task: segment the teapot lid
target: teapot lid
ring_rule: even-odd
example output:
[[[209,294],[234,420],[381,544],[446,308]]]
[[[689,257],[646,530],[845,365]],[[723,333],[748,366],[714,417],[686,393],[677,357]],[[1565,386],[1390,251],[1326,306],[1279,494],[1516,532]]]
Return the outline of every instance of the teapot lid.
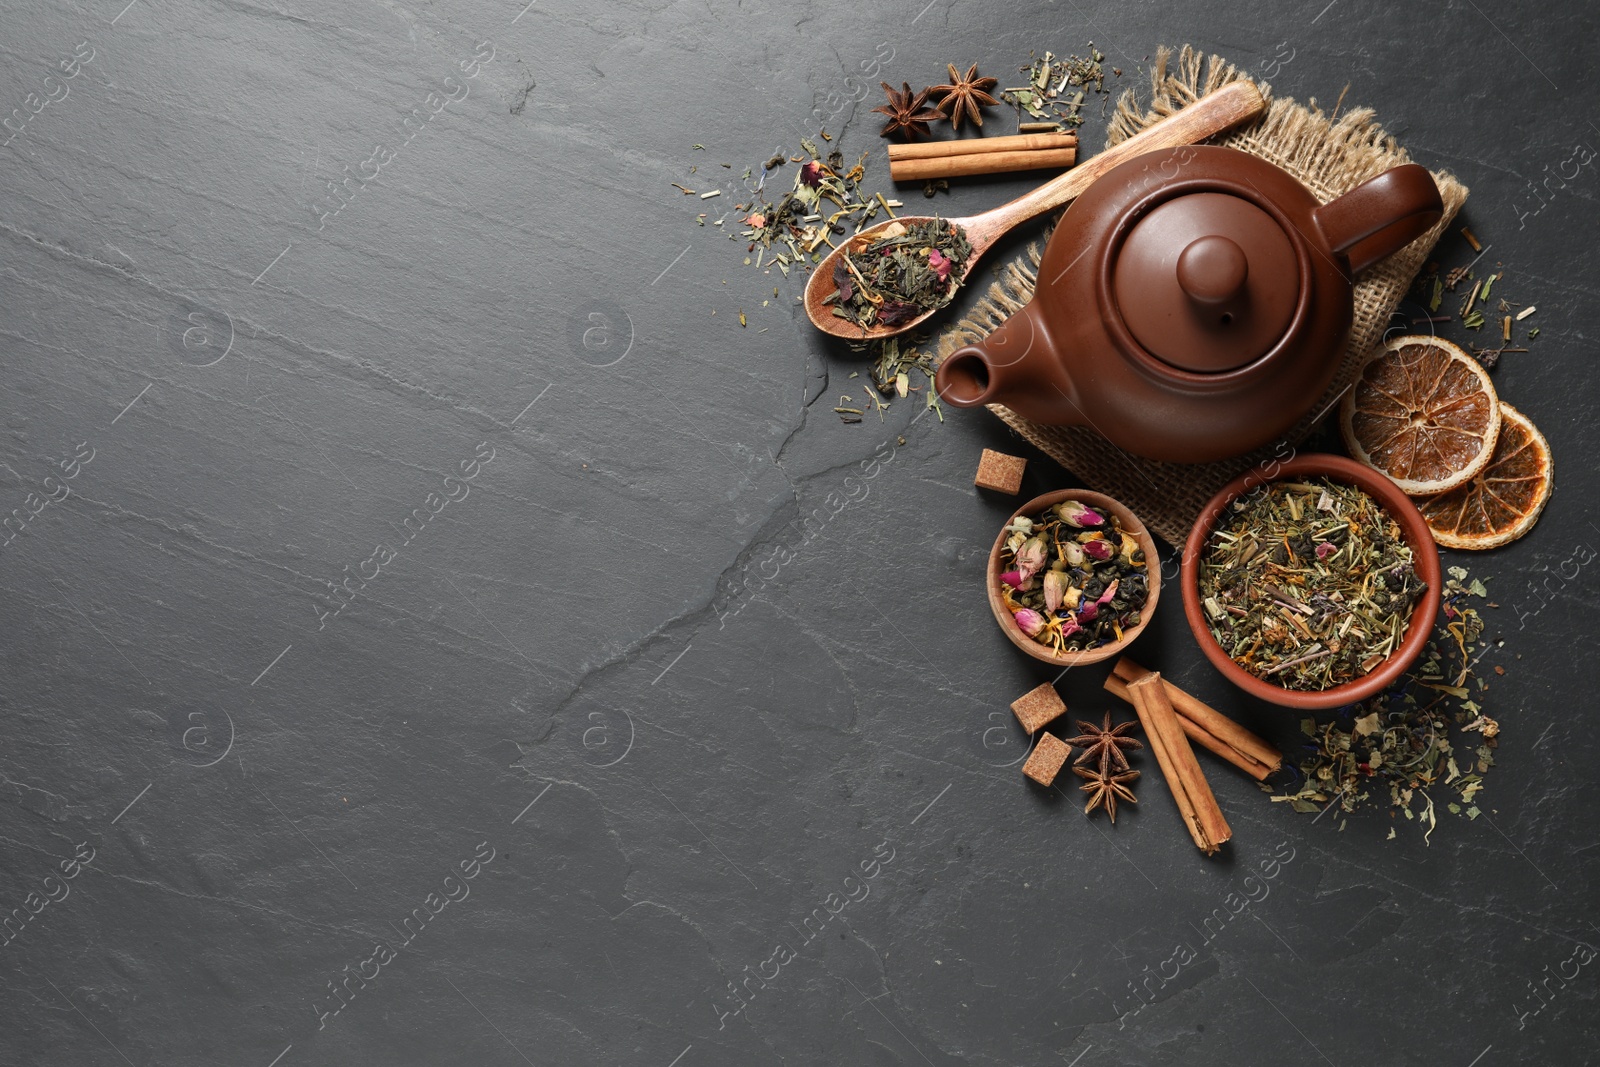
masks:
[[[1113,265],[1112,290],[1116,305],[1130,333],[1149,353],[1182,370],[1203,373],[1226,372],[1252,362],[1270,350],[1291,326],[1302,283],[1294,245],[1274,218],[1247,199],[1219,192],[1199,192],[1176,196],[1151,210],[1131,228]]]

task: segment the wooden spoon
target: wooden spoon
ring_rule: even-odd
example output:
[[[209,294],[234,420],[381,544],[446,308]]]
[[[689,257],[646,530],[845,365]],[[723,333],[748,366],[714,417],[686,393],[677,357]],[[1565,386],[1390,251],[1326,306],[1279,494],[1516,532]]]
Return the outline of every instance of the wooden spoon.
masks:
[[[972,248],[956,285],[963,284],[982,255],[1011,228],[1077,198],[1093,182],[1118,165],[1143,153],[1197,143],[1264,113],[1267,104],[1253,82],[1239,81],[1217,90],[1028,193],[1004,205],[975,216],[945,220],[964,229]],[[907,224],[928,221],[933,217],[902,215],[862,230],[837,247],[815,267],[805,289],[807,316],[825,333],[848,340],[870,340],[894,336],[916,327],[939,309],[933,309],[898,325],[865,328],[836,316],[824,301],[838,291],[833,272],[844,249],[862,248],[878,238],[884,228],[897,222]]]

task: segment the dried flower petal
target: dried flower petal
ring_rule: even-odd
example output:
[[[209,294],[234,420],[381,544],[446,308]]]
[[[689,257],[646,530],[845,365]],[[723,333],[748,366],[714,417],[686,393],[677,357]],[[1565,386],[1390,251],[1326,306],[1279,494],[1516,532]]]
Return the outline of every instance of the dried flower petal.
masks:
[[[1054,615],[1060,607],[1069,582],[1068,576],[1064,572],[1052,569],[1045,574],[1043,581],[1043,588],[1046,610],[1047,614]]]
[[[1044,567],[1047,560],[1047,548],[1042,537],[1036,536],[1029,539],[1018,549],[1015,562],[1018,569],[1025,580],[1031,577]]]
[[[1315,553],[1316,557],[1320,560],[1324,560],[1338,551],[1338,547],[1331,542],[1321,542],[1316,546]]]
[[[953,265],[952,261],[937,249],[929,249],[929,264],[941,281],[948,279]]]
[[[1038,612],[1031,609],[1024,608],[1015,612],[1014,617],[1019,627],[1030,637],[1035,637],[1044,630],[1046,623],[1045,617]]]
[[[1105,517],[1097,511],[1076,500],[1069,500],[1056,505],[1056,511],[1063,521],[1076,528],[1105,526]]]

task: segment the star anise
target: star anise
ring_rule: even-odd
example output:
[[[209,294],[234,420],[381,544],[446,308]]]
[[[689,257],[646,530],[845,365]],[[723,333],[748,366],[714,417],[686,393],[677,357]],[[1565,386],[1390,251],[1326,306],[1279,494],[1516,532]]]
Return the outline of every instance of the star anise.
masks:
[[[1075,765],[1083,765],[1093,760],[1098,762],[1098,771],[1101,776],[1109,775],[1113,761],[1120,769],[1127,770],[1129,765],[1123,749],[1131,751],[1143,748],[1141,741],[1123,734],[1135,728],[1137,722],[1131,721],[1112,727],[1111,714],[1106,712],[1103,728],[1079,719],[1077,724],[1083,733],[1067,740],[1069,744],[1083,746],[1083,751],[1075,761]]]
[[[964,115],[981,129],[983,121],[979,106],[997,106],[1000,101],[986,91],[998,86],[998,79],[991,77],[978,77],[976,63],[967,69],[965,75],[961,75],[953,64],[947,64],[950,83],[932,87],[931,91],[938,101],[938,108],[943,116],[949,119],[954,129],[959,130]]]
[[[880,82],[887,95],[889,104],[872,109],[890,117],[880,132],[880,136],[889,137],[903,133],[908,139],[915,136],[928,137],[931,132],[928,124],[943,117],[942,113],[927,106],[927,99],[931,90],[927,88],[913,95],[908,82],[902,82],[903,91],[896,91],[886,82]]]
[[[1137,804],[1137,799],[1126,784],[1140,777],[1140,771],[1126,770],[1111,775],[1100,770],[1073,766],[1074,773],[1086,779],[1080,790],[1091,795],[1085,805],[1085,815],[1091,814],[1097,807],[1104,807],[1114,825],[1118,799]]]

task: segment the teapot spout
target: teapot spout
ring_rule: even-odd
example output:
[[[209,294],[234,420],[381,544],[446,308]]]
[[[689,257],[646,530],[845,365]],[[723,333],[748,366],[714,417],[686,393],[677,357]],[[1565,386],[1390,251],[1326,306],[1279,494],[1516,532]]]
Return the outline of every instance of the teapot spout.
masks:
[[[981,345],[969,345],[948,356],[937,370],[935,382],[939,397],[951,406],[964,408],[977,407],[990,402],[993,394],[997,392],[987,353]]]
[[[1034,306],[1031,302],[982,340],[955,351],[942,362],[936,374],[935,383],[940,398],[954,407],[969,408],[998,403],[1022,411],[1037,407],[1040,392],[1050,392],[1050,382],[1063,375],[1055,361],[1050,358],[1050,344]]]

